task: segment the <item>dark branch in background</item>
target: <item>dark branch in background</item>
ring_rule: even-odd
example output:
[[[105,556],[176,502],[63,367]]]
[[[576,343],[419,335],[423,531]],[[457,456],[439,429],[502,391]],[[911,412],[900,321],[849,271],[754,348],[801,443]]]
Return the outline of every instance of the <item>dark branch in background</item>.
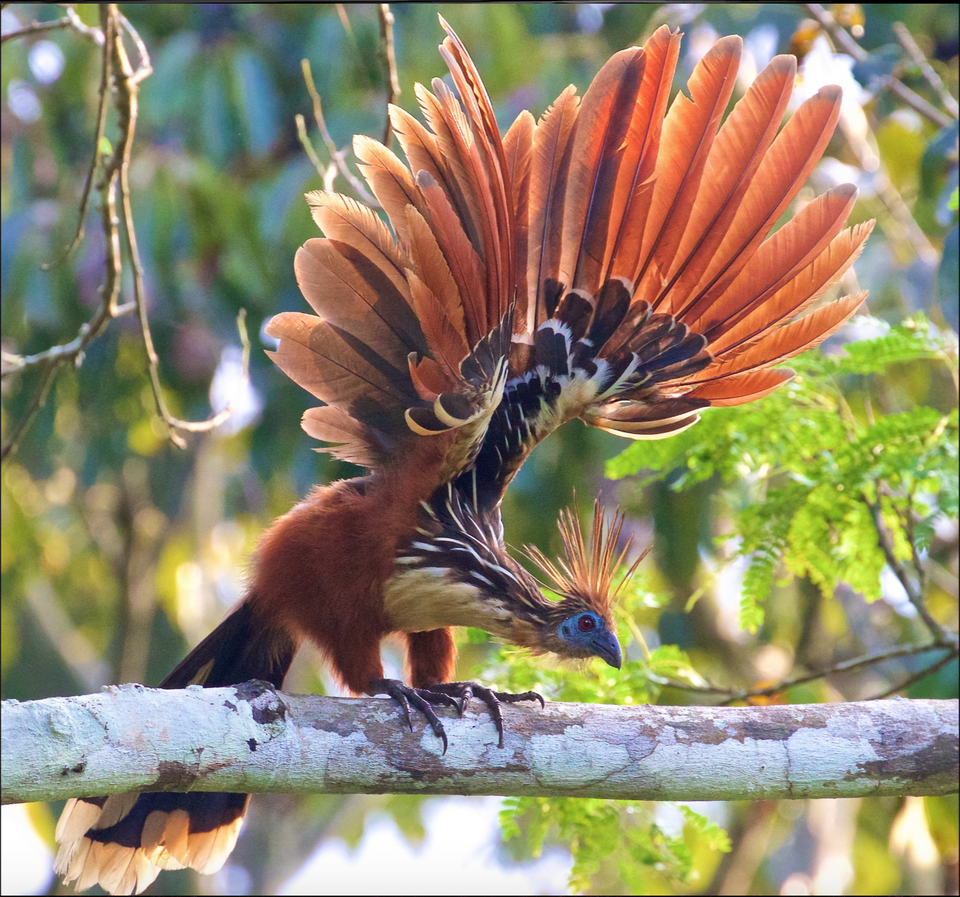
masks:
[[[324,189],[328,192],[333,192],[335,179],[338,172],[346,179],[354,190],[364,201],[372,206],[379,208],[379,204],[359,178],[350,171],[345,160],[347,149],[338,149],[327,127],[323,113],[321,100],[314,81],[309,61],[304,58],[301,63],[305,83],[312,102],[314,119],[331,159],[331,163],[324,167],[309,141],[302,115],[296,116],[298,131],[301,142],[324,181]]]
[[[895,22],[892,27],[899,41],[913,61],[920,69],[924,77],[940,98],[941,102],[951,116],[957,118],[960,114],[960,107],[954,97],[950,94],[939,75],[931,65],[904,24],[900,22]]]
[[[163,397],[159,374],[159,360],[153,344],[145,303],[143,275],[132,212],[128,175],[137,116],[137,95],[140,82],[152,73],[148,52],[138,33],[114,4],[100,4],[100,29],[84,25],[71,7],[66,8],[67,17],[49,25],[76,31],[103,47],[103,57],[93,155],[81,199],[77,232],[58,262],[66,259],[83,239],[85,219],[98,167],[103,169],[96,187],[100,198],[105,248],[104,283],[100,291],[100,304],[92,319],[82,325],[76,338],[31,356],[2,352],[3,378],[37,367],[43,368],[42,379],[23,418],[14,427],[0,454],[0,460],[5,460],[12,454],[47,397],[60,366],[67,363],[81,366],[88,345],[102,334],[112,320],[136,310],[139,315],[153,393],[159,416],[167,427],[169,439],[181,448],[186,444],[179,432],[208,432],[223,422],[233,410],[229,407],[203,422],[184,421],[171,414]],[[119,227],[122,218],[127,253],[133,273],[133,302],[118,304],[124,262]],[[108,104],[112,102],[117,112],[119,135],[113,152],[106,158],[101,152]],[[132,67],[123,42],[125,33],[134,42],[138,56],[137,68]],[[242,319],[237,322],[244,351],[244,373],[246,377],[249,342]],[[5,40],[38,32],[32,25],[3,36]],[[119,189],[121,214],[118,219],[117,198]]]
[[[883,520],[879,501],[871,502],[865,499],[865,503],[870,510],[878,538],[878,543],[889,566],[905,590],[909,600],[934,639],[934,645],[951,649],[955,654],[958,649],[958,635],[937,622],[926,607],[923,597],[923,567],[915,548],[915,543],[910,532],[906,533],[912,548],[916,575],[912,577],[894,553],[891,537]]]
[[[341,175],[364,202],[374,208],[381,208],[380,204],[360,179],[351,171],[346,162],[347,148],[338,148],[328,129],[323,112],[321,99],[313,78],[309,60],[303,59],[301,63],[305,85],[311,100],[314,119],[331,160],[329,164],[324,164],[310,141],[303,115],[295,115],[295,121],[299,140],[311,162],[323,180],[324,190],[334,192],[336,175]],[[381,51],[386,65],[388,78],[388,91],[386,123],[382,142],[389,147],[392,134],[389,112],[389,105],[396,102],[400,92],[396,60],[393,28],[394,18],[388,4],[377,4],[382,46]],[[353,34],[345,8],[340,3],[336,5],[343,27],[352,38]]]
[[[957,649],[947,644],[929,644],[920,646],[904,646],[877,652],[834,664],[827,668],[783,680],[773,685],[750,689],[732,689],[712,684],[694,685],[654,676],[649,678],[658,684],[686,691],[725,696],[722,705],[757,697],[770,697],[781,693],[791,687],[885,662],[893,659],[911,657],[935,651],[947,651],[947,655],[912,675],[910,679],[874,698],[886,697],[936,672],[960,654]]]
[[[952,122],[951,117],[935,107],[925,99],[904,84],[897,77],[890,75],[884,81],[884,85],[915,111],[932,121],[940,128],[948,127]],[[817,22],[827,31],[844,51],[858,61],[864,60],[869,56],[824,7],[816,3],[805,3],[804,6]],[[957,118],[957,113],[953,111],[953,118]],[[905,32],[905,27],[901,26]]]
[[[874,700],[887,698],[910,687],[920,681],[938,672],[958,656],[957,650],[951,650],[948,654],[933,664],[915,673],[904,680],[897,685],[890,688],[873,697]],[[945,646],[938,646],[942,648]]]
[[[377,5],[380,24],[383,56],[387,70],[389,91],[387,102],[388,106],[382,143],[389,148],[392,135],[392,126],[389,113],[389,105],[395,104],[401,92],[397,68],[393,27],[394,23],[394,17],[388,3],[382,3]]]

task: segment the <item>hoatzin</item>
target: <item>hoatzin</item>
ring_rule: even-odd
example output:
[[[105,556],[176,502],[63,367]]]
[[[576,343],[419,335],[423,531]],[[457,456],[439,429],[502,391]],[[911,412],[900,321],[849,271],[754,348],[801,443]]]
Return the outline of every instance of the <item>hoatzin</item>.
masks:
[[[472,625],[532,651],[622,663],[609,605],[619,519],[604,529],[602,512],[595,515],[593,539],[584,539],[572,516],[561,521],[567,557],[556,565],[533,553],[563,600],[552,601],[504,548],[499,508],[505,489],[535,444],[572,417],[627,438],[660,438],[690,427],[705,406],[742,404],[775,390],[793,373],[773,366],[818,343],[848,319],[865,297],[857,292],[797,317],[843,275],[862,249],[872,224],[845,229],[857,191],[841,185],[811,201],[768,237],[818,161],[839,119],[840,89],[827,87],[801,105],[781,129],[797,70],[793,56],[776,56],[727,116],[742,47],[739,37],[722,38],[698,63],[683,93],[667,107],[681,36],[661,27],[645,45],[618,52],[602,68],[582,99],[569,86],[539,120],[522,111],[503,137],[478,72],[455,33],[443,22],[447,36],[440,48],[457,92],[440,80],[416,92],[426,125],[397,107],[389,111],[407,165],[377,141],[358,136],[354,145],[361,170],[390,222],[345,196],[315,191],[306,197],[325,238],[309,240],[295,256],[296,280],[315,314],[279,313],[267,330],[280,341],[274,359],[283,371],[325,404],[305,412],[302,427],[337,456],[369,469],[365,476],[317,487],[263,536],[246,596],[239,605],[164,681],[164,687],[225,686],[259,678],[279,687],[302,640],[318,644],[336,678],[355,694],[387,694],[420,710],[445,739],[432,705],[461,703],[472,694],[485,700],[503,737],[497,698],[530,699],[536,695],[499,695],[471,683],[450,683],[456,651],[450,627]],[[162,869],[188,867],[209,873],[219,869],[234,846],[249,797],[241,794],[151,793],[71,800],[59,820],[56,868],[83,889],[98,882],[111,893],[141,892]],[[405,639],[409,684],[384,678],[379,643],[392,632]]]

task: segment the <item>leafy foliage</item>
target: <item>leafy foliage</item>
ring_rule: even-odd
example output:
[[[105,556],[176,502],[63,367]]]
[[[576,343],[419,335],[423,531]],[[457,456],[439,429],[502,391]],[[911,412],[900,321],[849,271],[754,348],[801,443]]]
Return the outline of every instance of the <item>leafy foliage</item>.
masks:
[[[592,879],[606,862],[611,862],[626,892],[636,894],[651,893],[654,878],[675,882],[689,882],[693,871],[693,848],[700,845],[727,853],[731,848],[729,838],[721,828],[689,807],[679,806],[685,825],[679,834],[668,834],[656,820],[655,806],[637,801],[611,801],[575,798],[554,799],[522,797],[506,798],[500,816],[506,840],[523,836],[532,855],[539,856],[549,833],[554,830],[571,851],[573,859],[568,885],[574,892],[586,892],[591,886]]]
[[[93,345],[76,371],[62,373],[15,456],[0,475],[3,602],[0,653],[4,697],[23,699],[89,691],[116,680],[158,681],[217,621],[240,592],[257,535],[311,487],[352,471],[314,451],[296,423],[307,402],[301,390],[271,367],[255,337],[250,379],[265,403],[261,417],[239,433],[222,431],[174,451],[157,423],[138,330],[125,318]],[[382,134],[385,86],[374,6],[155,4],[124,8],[150,50],[154,73],[143,83],[132,173],[133,204],[164,383],[174,412],[199,419],[209,414],[208,388],[224,346],[235,344],[236,312],[245,307],[252,335],[276,311],[303,308],[290,265],[297,246],[316,233],[301,195],[322,183],[296,139],[295,113],[310,114],[299,61],[310,58],[334,141],[344,149],[354,133]],[[98,48],[69,31],[55,31],[3,44],[3,349],[30,354],[71,339],[93,310],[105,272],[95,196],[84,245],[51,268],[76,228],[78,189],[87,176],[98,101]],[[762,42],[776,35],[776,52],[792,52],[790,37],[806,14],[802,7],[772,4],[466,4],[445,12],[478,59],[503,126],[524,106],[539,114],[570,82],[583,86],[610,55],[665,20],[685,31],[683,66],[700,28]],[[879,87],[867,113],[876,130],[880,162],[909,207],[906,231],[877,200],[877,173],[860,174],[845,140],[834,140],[829,154],[861,187],[856,217],[881,219],[856,270],[875,313],[894,321],[919,308],[957,328],[956,123],[938,132]],[[700,682],[689,658],[705,669],[744,647],[721,632],[693,632],[683,645],[645,648],[663,606],[677,597],[651,557],[643,566],[649,585],[623,600],[619,628],[628,661],[618,675],[598,662],[577,673],[500,651],[477,674],[506,688],[537,687],[554,698],[622,703],[656,700],[663,679]],[[523,836],[540,820],[542,845],[560,833],[561,806],[577,857],[576,887],[593,891],[673,891],[682,870],[660,814],[619,802],[607,814],[588,801],[522,801],[506,814]],[[259,797],[230,866],[249,893],[270,893],[301,864],[322,833],[359,841],[367,811],[387,811],[413,842],[423,836],[418,800],[316,794],[303,799]],[[588,427],[565,426],[532,455],[505,500],[504,516],[511,541],[548,546],[558,510],[576,493],[589,497],[600,484],[601,459],[617,441]],[[710,443],[728,412],[716,411],[679,439],[639,444],[630,465],[685,488],[730,467],[734,479],[758,470],[782,419],[764,405],[729,411],[736,431],[760,415],[741,445],[716,443],[687,466],[685,448]],[[911,413],[917,403],[939,408],[931,393],[943,366],[932,360],[928,330],[897,327],[864,357],[875,369],[854,370],[855,343],[845,369],[822,380],[847,390],[859,432],[870,426],[859,392],[894,391],[890,414]],[[952,3],[868,6],[864,46],[884,77],[902,53],[891,26],[900,21],[939,55],[932,62],[952,91],[956,82],[956,8]],[[856,825],[853,861],[860,893],[902,893],[905,863],[888,846],[894,802],[868,801]],[[394,4],[402,107],[414,107],[413,85],[438,75],[436,7],[432,4]],[[811,488],[798,480],[796,495],[784,493],[785,523],[765,516],[746,580],[749,593],[766,595],[777,581],[795,501],[802,508]],[[37,386],[36,374],[4,379],[3,429],[20,420]],[[956,514],[956,486],[914,495],[930,512],[912,528],[918,546],[930,538],[933,513]],[[775,842],[809,844],[807,817],[796,802],[789,812],[764,818]],[[688,816],[684,836],[701,891],[718,859]],[[749,879],[751,892],[778,892],[787,860],[806,861],[784,848],[777,863],[762,863]],[[956,796],[930,818],[943,857],[956,852]],[[773,467],[752,477],[750,492],[723,490],[739,508],[785,484]],[[38,80],[31,57],[52,44],[64,55],[62,78]],[[290,691],[324,691],[314,658],[305,657],[287,681]],[[64,14],[54,6],[8,4],[3,20],[46,21]],[[942,260],[935,272],[916,253],[909,214]],[[662,517],[675,512],[676,494],[658,488],[642,510]],[[197,893],[197,879],[184,871],[165,873],[169,892]],[[32,805],[31,813],[49,845],[58,810]],[[41,119],[19,119],[9,100],[32,95]],[[733,829],[747,831],[755,804],[729,806]],[[918,457],[909,426],[891,435],[903,457]],[[474,634],[461,656],[489,656],[488,637]],[[819,439],[841,414],[825,412],[810,428]],[[759,627],[764,611],[756,599],[745,606],[745,622]],[[856,639],[860,632],[834,605],[838,629]],[[96,6],[79,4],[75,12],[89,25],[97,24]],[[955,695],[955,675],[941,679],[935,698]],[[235,891],[238,879],[226,875],[202,886]],[[941,542],[939,558],[953,571],[956,547]],[[803,379],[768,399],[774,406],[803,385]],[[351,881],[375,890],[356,861]],[[897,509],[885,498],[884,519],[897,528]],[[955,418],[927,449],[955,435]],[[788,641],[798,632],[798,613],[780,635]],[[116,140],[115,122],[108,122],[103,152]],[[916,71],[909,82],[936,103]],[[596,838],[572,819],[582,811]],[[817,399],[841,407],[836,391]],[[909,546],[895,529],[901,556]],[[814,376],[800,359],[801,378]]]
[[[928,544],[937,516],[957,516],[957,414],[923,406],[883,414],[875,406],[890,400],[881,390],[895,371],[902,377],[915,365],[945,365],[956,374],[956,344],[921,317],[889,329],[872,321],[859,324],[886,330],[880,336],[849,343],[836,355],[811,353],[795,361],[796,379],[761,402],[733,409],[711,409],[696,426],[670,441],[637,442],[607,465],[607,476],[622,477],[648,470],[639,485],[664,480],[679,491],[714,477],[723,483],[727,499],[734,503],[735,555],[748,559],[740,608],[740,626],[755,632],[764,621],[763,604],[777,582],[781,564],[790,575],[807,577],[829,595],[844,582],[872,601],[880,597],[880,576],[887,559],[878,541],[877,522],[889,533],[896,559],[906,561]],[[617,877],[632,894],[650,892],[652,876],[675,883],[690,879],[692,844],[698,839],[717,851],[730,849],[725,831],[688,808],[680,808],[686,820],[683,838],[667,835],[642,803],[571,799],[507,799],[501,818],[506,838],[523,838],[530,853],[537,856],[551,831],[572,851],[571,890],[585,892],[605,864],[615,861]],[[629,647],[623,669],[615,676],[599,661],[592,661],[577,672],[553,667],[512,648],[501,648],[481,673],[504,689],[522,691],[533,688],[556,700],[628,704],[655,701],[664,681],[704,684],[685,651],[669,643],[649,651],[636,621],[666,600],[639,578],[629,586],[618,610],[621,642]]]
[[[878,541],[877,525],[889,533],[896,560],[907,560],[926,547],[938,517],[956,518],[958,503],[957,413],[920,405],[906,410],[880,411],[891,399],[878,375],[905,376],[912,366],[929,362],[945,364],[957,375],[956,341],[918,316],[874,338],[848,343],[838,355],[811,353],[793,362],[798,375],[788,385],[763,400],[741,408],[710,409],[699,424],[674,439],[650,443],[638,442],[607,464],[607,475],[615,479],[649,470],[641,484],[665,479],[674,490],[683,490],[716,476],[724,483],[746,482],[750,489],[731,498],[740,505],[735,515],[736,554],[748,559],[741,609],[741,626],[754,632],[763,622],[762,604],[772,592],[780,563],[792,575],[809,577],[828,596],[843,582],[872,602],[881,596],[880,577],[887,559]]]
[[[525,852],[538,857],[549,835],[558,839],[572,853],[573,863],[569,879],[569,888],[578,894],[592,889],[593,878],[608,864],[615,866],[616,876],[629,893],[650,893],[651,874],[662,882],[686,882],[692,877],[694,844],[723,851],[731,849],[726,833],[720,827],[686,807],[679,808],[686,822],[681,833],[669,835],[654,820],[655,805],[638,801],[612,801],[576,798],[521,798],[506,798],[500,817],[505,839],[522,841]],[[579,671],[553,665],[512,647],[500,647],[477,677],[495,683],[497,688],[512,691],[538,690],[553,700],[620,704],[655,703],[664,680],[703,683],[685,652],[673,644],[649,650],[636,620],[663,604],[667,596],[647,589],[641,576],[626,586],[617,610],[619,641],[630,648],[622,670],[614,672],[600,660],[585,661]],[[487,634],[471,629],[471,641],[489,640]]]

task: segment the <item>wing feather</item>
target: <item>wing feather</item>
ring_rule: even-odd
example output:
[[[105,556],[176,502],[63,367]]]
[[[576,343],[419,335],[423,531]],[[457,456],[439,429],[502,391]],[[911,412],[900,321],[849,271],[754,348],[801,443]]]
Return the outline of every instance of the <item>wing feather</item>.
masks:
[[[579,99],[572,85],[563,91],[553,105],[548,108],[538,123],[534,132],[530,172],[529,225],[527,268],[528,305],[525,333],[532,336],[541,322],[548,317],[546,292],[550,283],[558,283],[563,213],[563,200],[567,176],[565,162],[569,157],[567,151],[579,111]]]
[[[514,225],[515,235],[516,282],[515,286],[516,306],[514,320],[521,334],[527,322],[528,286],[528,269],[527,260],[529,249],[530,209],[530,181],[533,151],[533,143],[536,123],[530,112],[525,110],[519,114],[504,137],[504,148],[508,174],[513,187],[512,200],[515,217]]]
[[[591,84],[582,101],[576,127],[563,207],[562,240],[558,280],[574,289],[594,287],[603,262],[607,231],[620,165],[623,160],[622,148],[632,119],[632,113],[642,82],[646,60],[643,49],[631,48],[616,54],[604,65]]]
[[[775,137],[790,98],[796,71],[796,59],[792,56],[778,56],[761,72],[745,95],[735,106],[721,128],[709,154],[696,200],[696,209],[690,216],[683,234],[665,272],[669,280],[653,303],[659,310],[673,313],[685,320],[683,303],[709,267],[716,264],[715,257],[722,244],[731,245],[726,236],[733,223],[738,220],[743,200]]]
[[[691,215],[703,172],[722,117],[734,88],[742,47],[741,38],[732,36],[720,40],[698,63],[688,83],[689,99],[681,92],[672,103],[664,121],[656,168],[656,177],[642,242],[630,280],[638,284],[638,298],[646,300],[649,294],[655,298],[661,286],[661,273],[668,270]]]

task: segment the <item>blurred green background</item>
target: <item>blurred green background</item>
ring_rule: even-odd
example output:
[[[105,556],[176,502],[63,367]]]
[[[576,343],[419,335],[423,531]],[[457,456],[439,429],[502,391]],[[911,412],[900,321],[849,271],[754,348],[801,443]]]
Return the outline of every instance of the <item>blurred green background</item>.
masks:
[[[262,325],[278,311],[304,309],[291,266],[296,247],[317,234],[302,195],[323,183],[298,140],[293,117],[304,114],[320,159],[330,161],[315,129],[299,63],[309,59],[334,142],[348,150],[352,134],[383,135],[386,83],[375,5],[150,5],[121,7],[148,47],[154,72],[143,84],[129,182],[165,396],[175,415],[198,420],[210,415],[212,381],[243,406],[227,426],[175,449],[155,416],[139,327],[132,315],[117,321],[87,351],[78,370],[61,370],[47,402],[2,471],[2,695],[19,700],[90,692],[109,682],[158,682],[242,594],[245,569],[259,533],[316,483],[353,474],[352,468],[315,452],[298,419],[312,399],[277,371],[263,353]],[[745,634],[736,624],[736,579],[714,539],[726,525],[713,480],[684,492],[603,481],[604,462],[625,448],[618,439],[574,423],[537,448],[503,505],[507,541],[555,549],[557,512],[574,498],[586,509],[596,493],[627,508],[638,545],[656,540],[644,581],[663,598],[639,620],[650,644],[678,644],[716,678],[745,685],[784,678],[795,663],[827,665],[852,644],[854,653],[910,639],[913,625],[890,601],[867,605],[850,591],[827,601],[804,579],[779,589],[758,635]],[[2,337],[4,351],[28,354],[71,340],[96,308],[105,252],[94,201],[85,241],[67,262],[46,267],[72,238],[94,132],[100,59],[94,44],[67,30],[2,45]],[[871,55],[857,70],[875,162],[865,163],[838,132],[812,185],[818,194],[837,181],[856,180],[862,191],[853,219],[880,221],[856,270],[873,314],[893,324],[920,310],[946,330],[957,326],[956,217],[945,199],[956,186],[956,126],[941,131],[872,82],[902,59],[892,23],[904,22],[954,95],[957,91],[957,8],[954,4],[864,5],[862,46]],[[686,32],[678,83],[717,35],[741,33],[756,64],[803,44],[800,5],[400,4],[393,6],[402,107],[415,108],[413,84],[441,76],[439,11],[457,30],[483,74],[503,129],[525,107],[539,115],[569,82],[584,90],[607,57],[666,22]],[[692,878],[685,884],[652,876],[646,890],[662,893],[956,893],[956,800],[894,800],[724,805],[707,813],[729,830],[734,852],[695,851]],[[415,798],[259,796],[228,869],[200,883],[189,872],[165,873],[149,893],[270,893],[282,886],[323,838],[361,843],[366,819],[389,819],[413,846],[428,838],[424,800]],[[857,699],[903,677],[906,664],[812,687],[806,700]],[[903,401],[949,406],[956,394],[927,366],[900,372]],[[28,409],[39,379],[35,371],[3,380],[3,440]],[[956,599],[957,530],[940,533],[941,603]],[[329,691],[313,651],[303,650],[287,683],[290,691]],[[61,13],[41,4],[9,4],[3,10],[3,32]],[[243,308],[253,343],[249,392],[240,384],[235,318]],[[956,697],[956,665],[918,687],[917,696]],[[60,807],[31,807],[30,823],[49,844]],[[557,874],[531,869],[509,887],[549,893]],[[491,645],[465,645],[460,673],[474,676],[490,656]],[[484,834],[488,865],[511,869],[525,860],[518,848],[491,848]],[[599,893],[623,893],[626,885],[604,866],[591,885]],[[919,74],[908,67],[903,78],[937,105]],[[841,867],[830,886],[821,882],[831,856]],[[662,703],[687,703],[690,694],[668,689]],[[358,863],[353,881],[361,892],[368,864]],[[397,875],[397,893],[423,886]],[[96,24],[96,7],[80,6],[81,19]],[[469,892],[452,869],[449,891]],[[889,187],[903,202],[899,215],[891,208]],[[685,604],[698,589],[705,597],[686,613]],[[562,871],[566,855],[559,846],[552,855]],[[37,888],[55,887],[39,870]],[[300,878],[299,888],[326,887]]]

